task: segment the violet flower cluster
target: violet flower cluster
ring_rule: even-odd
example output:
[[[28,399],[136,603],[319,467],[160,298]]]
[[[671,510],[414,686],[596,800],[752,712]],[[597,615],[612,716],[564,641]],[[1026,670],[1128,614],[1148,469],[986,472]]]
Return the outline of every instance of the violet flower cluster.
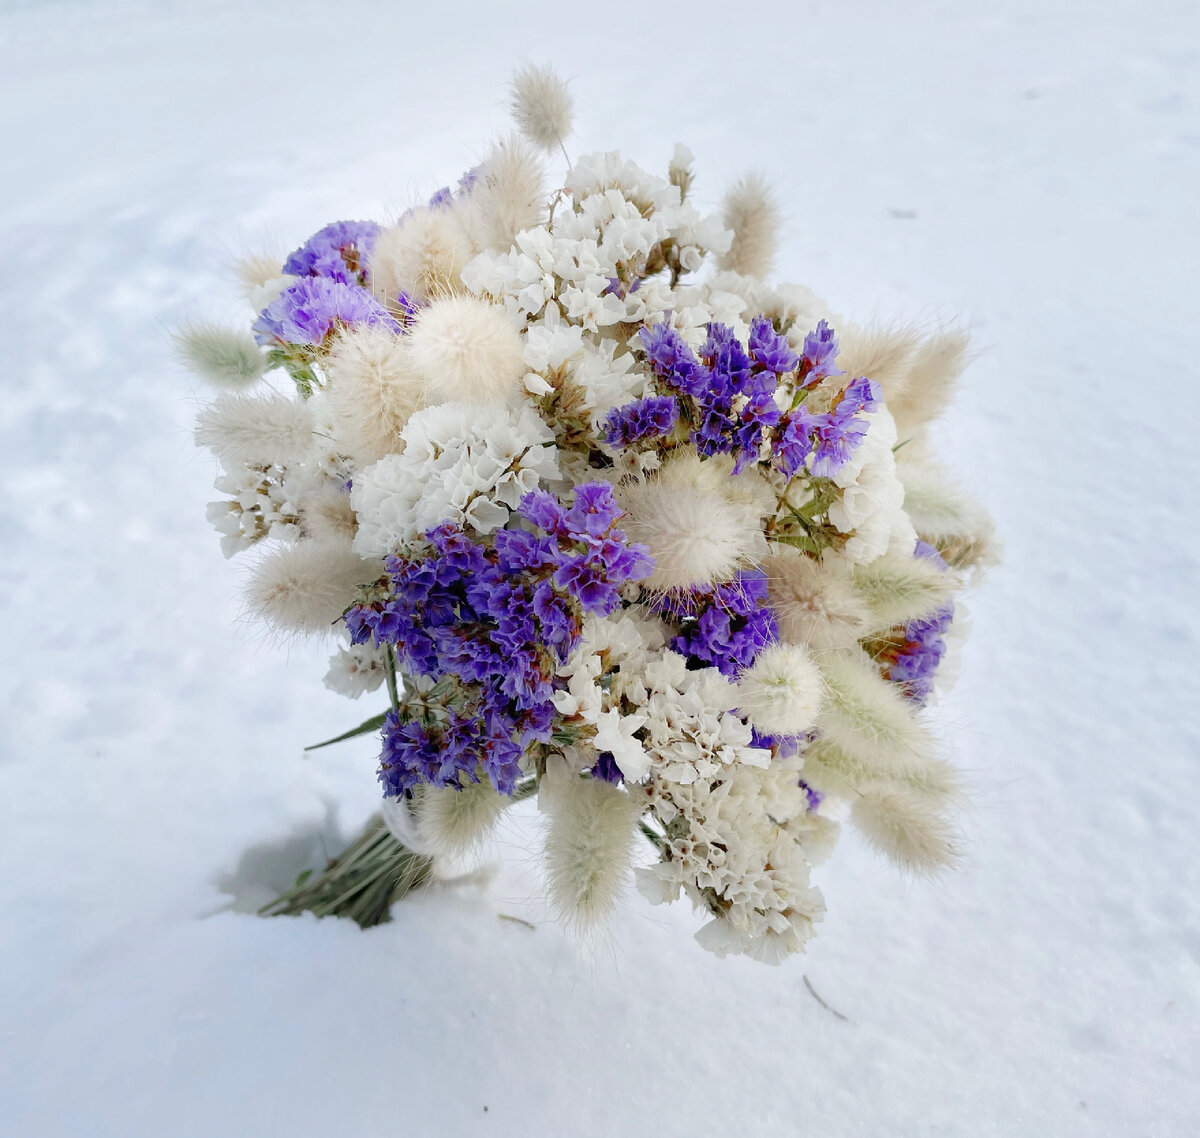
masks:
[[[763,648],[778,639],[777,619],[768,601],[768,587],[765,573],[760,569],[743,571],[730,581],[722,582],[707,590],[694,590],[670,599],[665,609],[681,629],[670,643],[671,648],[685,656],[692,667],[715,666],[722,674],[733,677],[750,668]]]
[[[606,615],[618,607],[622,585],[646,575],[650,567],[645,547],[629,543],[616,524],[621,514],[610,483],[594,482],[579,485],[568,509],[546,491],[532,491],[523,498],[517,515],[531,527],[501,530],[486,542],[474,541],[460,528],[448,523],[426,533],[425,555],[393,556],[387,561],[388,591],[385,600],[352,606],[344,616],[353,643],[392,647],[397,663],[407,675],[448,685],[447,716],[430,715],[427,704],[402,717],[398,710],[387,713],[380,776],[387,795],[405,794],[424,782],[459,787],[486,775],[500,794],[512,794],[519,776],[521,755],[534,742],[548,743],[554,718],[553,695],[563,685],[555,675],[577,645],[586,615]]]

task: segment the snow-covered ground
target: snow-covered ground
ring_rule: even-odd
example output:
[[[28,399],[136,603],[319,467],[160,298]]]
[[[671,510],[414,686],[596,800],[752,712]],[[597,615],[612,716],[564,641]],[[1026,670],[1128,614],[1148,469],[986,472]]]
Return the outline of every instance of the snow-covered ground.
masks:
[[[19,1136],[406,1135],[1193,1135],[1200,1131],[1200,862],[1194,817],[1200,794],[1198,555],[1197,266],[1200,261],[1200,17],[1193,2],[708,4],[343,4],[339,2],[0,4],[0,309],[3,328],[3,747],[0,769],[0,1132]],[[237,620],[239,577],[202,518],[214,470],[188,437],[195,390],[168,356],[167,330],[184,316],[242,314],[225,267],[243,245],[289,249],[328,219],[392,214],[469,167],[505,120],[503,85],[520,60],[550,61],[576,79],[576,151],[617,147],[661,170],[676,140],[689,143],[709,202],[736,173],[757,165],[783,190],[790,211],[783,275],[812,285],[846,314],[967,320],[982,351],[943,432],[945,453],[997,516],[1007,560],[976,595],[962,681],[937,716],[973,786],[968,864],[936,884],[904,881],[848,835],[819,877],[830,911],[808,955],[778,969],[708,956],[691,941],[692,915],[628,900],[610,944],[586,955],[543,918],[517,818],[499,879],[405,901],[390,925],[365,933],[345,921],[261,920],[244,912],[373,809],[372,743],[364,740],[303,760],[301,747],[352,724],[361,710],[320,689],[321,648],[271,646]]]

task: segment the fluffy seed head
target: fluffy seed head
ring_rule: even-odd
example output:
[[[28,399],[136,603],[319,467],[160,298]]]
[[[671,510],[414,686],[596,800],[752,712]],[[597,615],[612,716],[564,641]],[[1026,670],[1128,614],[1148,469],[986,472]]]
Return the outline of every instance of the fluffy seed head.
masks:
[[[279,277],[282,273],[282,259],[269,253],[257,253],[241,257],[234,263],[234,272],[245,293],[249,296],[269,282]]]
[[[733,232],[733,240],[728,252],[721,257],[720,267],[746,276],[765,277],[769,275],[777,244],[782,215],[767,184],[760,174],[749,174],[734,184],[726,194],[722,204],[722,220],[725,227]]]
[[[317,634],[330,632],[347,607],[355,601],[360,586],[377,578],[381,571],[379,563],[364,561],[353,550],[349,542],[342,540],[305,540],[294,545],[284,546],[265,555],[254,568],[245,590],[245,600],[249,610],[265,622],[270,631],[277,634]]]
[[[654,573],[645,581],[649,587],[663,592],[711,584],[734,577],[739,570],[755,565],[767,551],[761,523],[761,503],[741,478],[714,477],[714,471],[728,472],[722,464],[702,460],[688,453],[665,464],[659,472],[645,481],[621,488],[621,503],[627,514],[621,524],[631,540],[646,543],[656,563]]]
[[[931,874],[954,865],[959,858],[958,833],[937,799],[914,788],[883,785],[866,788],[854,798],[851,814],[852,821],[871,846],[906,870],[918,874]]]
[[[906,457],[897,463],[897,474],[905,489],[904,507],[917,533],[925,540],[937,547],[953,569],[983,569],[999,560],[993,523],[983,508],[965,493],[955,487],[944,469],[929,460]]]
[[[497,793],[486,778],[476,784],[469,784],[462,789],[425,787],[417,806],[417,826],[426,852],[445,858],[454,858],[469,854],[482,844],[511,800]]]
[[[776,546],[762,564],[767,576],[769,601],[776,614],[781,637],[788,642],[807,645],[815,649],[852,647],[859,638],[867,634],[870,617],[869,609],[855,587],[849,566],[839,559],[818,560],[794,549]]]
[[[631,877],[638,804],[620,788],[599,780],[583,779],[568,771],[551,769],[540,786],[539,803],[549,816],[545,846],[548,891],[551,904],[562,920],[580,932],[598,932],[613,912]]]
[[[307,402],[277,394],[265,394],[256,396],[222,395],[198,414],[194,435],[196,443],[213,451],[229,469],[242,464],[250,466],[277,464],[285,467],[303,460],[313,445],[314,419]]]
[[[517,233],[541,224],[545,211],[547,197],[544,185],[544,174],[540,160],[525,141],[518,136],[512,136],[496,144],[480,166],[476,179],[461,208],[462,221],[476,250],[494,249],[508,251]]]
[[[550,150],[560,145],[571,132],[573,110],[571,97],[566,84],[551,69],[525,65],[515,73],[511,85],[511,101],[514,118],[521,133],[528,139],[543,149]]]
[[[887,554],[869,563],[855,566],[853,572],[854,582],[871,612],[870,631],[883,631],[927,615],[949,600],[956,583],[954,575],[943,570],[929,560],[900,554]]]
[[[402,449],[400,433],[410,416],[425,405],[425,382],[415,369],[407,340],[381,327],[362,326],[343,330],[336,339],[324,364],[329,382],[326,394],[339,450],[347,454],[360,469]]]
[[[920,772],[927,767],[933,753],[933,742],[928,732],[916,719],[909,705],[894,686],[881,677],[874,663],[860,650],[822,652],[816,659],[827,688],[816,726],[828,741],[869,773],[899,776]]]
[[[846,322],[839,330],[838,364],[849,376],[867,375],[881,386],[888,408],[896,422],[901,439],[910,437],[943,411],[953,391],[954,383],[968,361],[968,336],[960,331],[952,331],[923,338],[918,330],[910,326],[861,327]]]
[[[297,504],[305,536],[320,540],[333,539],[352,542],[357,532],[357,524],[348,493],[335,485],[323,485],[303,495]]]
[[[422,207],[411,211],[395,226],[380,233],[372,251],[369,268],[373,290],[384,303],[394,303],[400,292],[419,302],[461,290],[460,273],[474,252],[457,210],[452,208],[433,209]]]
[[[907,437],[940,415],[950,401],[956,381],[968,362],[969,338],[964,331],[953,331],[929,337],[919,344],[909,362],[907,380],[897,397],[885,396],[902,437]]]
[[[197,374],[215,386],[234,391],[241,391],[253,385],[263,375],[266,368],[266,357],[249,332],[229,330],[214,324],[198,323],[183,328],[175,336],[176,349],[185,364]]]
[[[893,400],[901,396],[909,381],[909,371],[913,355],[920,341],[920,334],[914,327],[902,325],[861,326],[845,321],[838,329],[839,350],[836,364],[849,376],[865,375],[880,385],[886,402],[891,410]]]
[[[738,680],[737,691],[738,708],[761,733],[773,735],[800,734],[809,730],[817,717],[823,692],[821,675],[807,649],[797,645],[775,643],[762,650],[749,670]]]
[[[449,401],[483,403],[502,400],[519,385],[525,372],[522,339],[502,309],[474,296],[443,298],[422,310],[408,338],[408,345],[414,371],[425,381],[428,403],[433,404]]]

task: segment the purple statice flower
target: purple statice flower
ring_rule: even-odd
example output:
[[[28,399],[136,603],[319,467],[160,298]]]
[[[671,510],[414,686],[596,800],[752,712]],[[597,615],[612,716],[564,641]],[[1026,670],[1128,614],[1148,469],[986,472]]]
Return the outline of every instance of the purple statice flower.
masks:
[[[870,426],[864,415],[878,408],[880,398],[878,386],[866,377],[858,377],[850,382],[837,398],[829,412],[813,413],[804,404],[783,416],[774,437],[775,460],[780,470],[789,478],[805,466],[814,476],[833,477],[848,463]]]
[[[565,513],[564,520],[567,532],[572,538],[578,541],[602,537],[612,531],[614,523],[623,515],[611,484],[602,480],[581,484],[576,488],[573,504]]]
[[[377,223],[369,221],[339,221],[327,225],[289,255],[283,266],[283,272],[303,277],[310,276],[328,277],[346,284],[367,284],[367,262],[381,228]]]
[[[485,694],[481,706],[466,713],[450,710],[444,721],[432,722],[416,719],[403,719],[395,710],[387,713],[383,727],[379,774],[385,796],[398,797],[409,793],[422,783],[458,788],[479,780],[481,769],[501,794],[512,794],[520,774],[520,760],[524,749],[522,717],[512,717]]]
[[[664,323],[643,326],[639,332],[639,338],[649,364],[656,378],[668,389],[694,395],[698,394],[707,386],[709,377],[706,369],[697,359],[689,346],[677,330]]]
[[[919,706],[924,706],[931,693],[936,672],[946,652],[945,634],[953,621],[954,607],[952,603],[948,603],[929,616],[908,622],[903,629],[903,640],[899,647],[889,651],[885,677],[901,687],[906,697]]]
[[[437,190],[430,198],[427,205],[431,209],[438,209],[445,208],[451,205],[453,201],[453,192],[449,186],[444,186]]]
[[[553,535],[566,535],[565,511],[554,495],[545,490],[533,490],[526,494],[520,504],[521,514],[527,521]]]
[[[642,281],[640,277],[634,277],[632,281],[627,283],[616,277],[609,277],[603,295],[615,295],[623,299],[639,290]]]
[[[820,320],[816,329],[806,335],[799,370],[799,382],[802,387],[811,387],[824,378],[837,376],[844,373],[836,365],[836,358],[838,351],[838,342],[834,331],[825,320]]]
[[[749,353],[757,364],[779,376],[787,374],[795,370],[800,361],[799,355],[793,350],[785,337],[776,331],[770,319],[762,314],[752,319],[748,344]]]
[[[675,398],[668,396],[650,396],[613,409],[604,420],[605,441],[610,447],[625,448],[651,438],[659,437],[669,434],[675,426],[678,418],[678,405]]]
[[[739,342],[730,327],[715,322],[708,325],[708,338],[701,351],[701,359],[707,367],[709,381],[695,396],[698,424],[690,439],[701,455],[730,454],[735,455],[735,474],[759,459],[764,432],[778,423],[781,414],[774,398],[778,381],[775,373],[755,362]]]
[[[664,323],[643,327],[639,334],[646,358],[659,385],[695,401],[687,415],[693,425],[690,440],[703,457],[726,453],[735,457],[735,474],[759,459],[764,435],[778,424],[781,413],[775,399],[779,376],[795,369],[799,359],[764,315],[753,320],[748,348],[742,345],[731,327],[715,322],[708,324],[707,338],[697,357],[678,332]],[[620,425],[614,425],[614,436],[620,438]]]
[[[583,618],[571,600],[556,593],[534,571],[513,572],[514,561],[539,564],[537,553],[510,543],[502,553],[475,542],[459,528],[447,523],[427,533],[428,553],[422,556],[395,556],[386,561],[391,591],[385,601],[352,606],[345,618],[353,640],[391,644],[403,671],[437,680],[453,679],[455,696],[447,706],[448,720],[435,724],[404,721],[396,715],[385,732],[380,774],[387,794],[404,793],[423,780],[443,787],[477,779],[481,770],[501,793],[510,793],[525,745],[533,738],[549,738],[556,671],[577,641]],[[553,563],[540,566],[541,575],[553,571]]]
[[[952,601],[925,617],[909,622],[902,627],[900,645],[888,649],[880,659],[886,678],[900,686],[906,697],[920,706],[927,702],[937,670],[946,652],[945,635],[953,620],[955,611]],[[917,540],[913,556],[934,562],[943,572],[948,571],[948,565],[936,549],[922,540]]]
[[[622,782],[624,777],[611,752],[601,752],[597,761],[590,770],[591,777],[613,784],[618,784]]]
[[[379,325],[400,334],[401,327],[388,311],[365,288],[329,277],[302,277],[287,288],[264,309],[252,327],[257,342],[266,347],[280,344],[319,346],[337,325]]]
[[[608,615],[620,604],[620,588],[627,582],[644,578],[653,571],[653,561],[644,545],[626,543],[624,532],[615,527],[621,513],[611,483],[596,481],[576,487],[574,504],[566,511],[545,492],[533,491],[522,500],[519,513],[528,522],[543,529],[558,541],[558,557],[552,583],[575,599],[585,611],[597,615]]]
[[[400,668],[409,675],[454,681],[447,723],[410,722],[397,715],[386,730],[381,776],[389,794],[404,793],[421,781],[457,786],[483,772],[501,793],[510,793],[524,748],[534,739],[548,740],[554,719],[553,694],[563,682],[556,673],[577,645],[586,613],[609,614],[620,602],[620,587],[652,572],[653,563],[644,546],[629,544],[616,524],[622,515],[609,482],[580,484],[568,508],[545,492],[534,491],[523,499],[520,516],[535,529],[502,530],[486,545],[449,522],[425,533],[426,550],[387,558],[388,595],[350,607],[344,618],[354,643],[391,644]]]
[[[708,365],[715,381],[712,386],[722,392],[740,393],[748,383],[753,373],[753,362],[731,327],[713,321],[707,327],[708,337],[700,352],[701,359]]]
[[[767,601],[767,577],[762,569],[743,571],[733,580],[718,584],[709,589],[673,595],[662,602],[661,611],[681,626],[681,632],[669,642],[671,648],[687,657],[691,667],[717,666],[726,676],[734,676],[752,665],[758,653],[778,638],[776,618]]]
[[[810,813],[816,811],[819,807],[824,798],[823,794],[812,787],[805,780],[799,779],[799,785],[805,792],[808,802],[808,809]]]

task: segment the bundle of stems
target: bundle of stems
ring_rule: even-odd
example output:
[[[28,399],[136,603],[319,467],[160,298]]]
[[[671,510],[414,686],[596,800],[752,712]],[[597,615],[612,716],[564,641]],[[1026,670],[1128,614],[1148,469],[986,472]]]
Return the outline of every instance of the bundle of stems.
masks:
[[[315,876],[308,869],[298,877],[295,886],[259,909],[262,916],[295,915],[308,911],[318,917],[335,916],[352,919],[363,929],[389,921],[391,904],[428,882],[432,869],[432,859],[409,849],[390,832],[380,815],[374,815],[362,835]]]

